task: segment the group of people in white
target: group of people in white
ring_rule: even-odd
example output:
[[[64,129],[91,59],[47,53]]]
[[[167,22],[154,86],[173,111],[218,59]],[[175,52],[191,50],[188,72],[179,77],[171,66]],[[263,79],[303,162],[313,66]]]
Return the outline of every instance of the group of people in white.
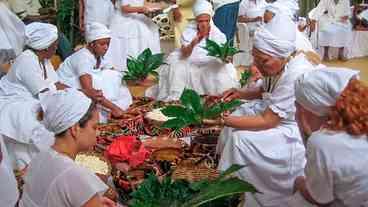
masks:
[[[181,34],[180,47],[167,56],[166,63],[159,70],[159,83],[148,89],[147,94],[158,100],[169,101],[178,99],[185,88],[192,88],[200,94],[221,95],[225,101],[242,98],[247,101],[230,115],[214,120],[205,120],[206,124],[224,125],[216,150],[220,157],[218,170],[223,171],[233,164],[246,165],[235,175],[254,185],[260,193],[246,194],[244,207],[319,206],[368,206],[368,171],[364,169],[368,162],[368,157],[364,155],[368,148],[368,87],[359,80],[358,72],[347,68],[329,68],[320,63],[309,40],[299,29],[295,16],[298,6],[295,0],[280,0],[271,3],[263,0],[242,0],[239,13],[239,41],[248,40],[248,44],[242,44],[252,56],[250,70],[255,78],[245,88],[240,88],[237,78],[237,71],[233,63],[224,63],[213,57],[209,57],[204,47],[207,39],[220,43],[227,42],[226,37],[212,21],[214,13],[212,4],[205,0],[196,0],[193,6],[194,20],[189,23]],[[0,206],[45,207],[77,207],[117,206],[114,202],[103,196],[108,188],[96,175],[73,162],[76,155],[96,145],[95,124],[108,121],[109,116],[120,118],[132,102],[132,97],[122,78],[127,56],[135,56],[148,47],[155,53],[161,51],[157,27],[144,13],[157,8],[145,6],[144,1],[117,0],[114,5],[108,0],[88,0],[81,3],[85,13],[82,27],[85,32],[86,46],[72,54],[55,70],[49,59],[55,54],[58,42],[58,29],[52,24],[36,22],[25,25],[0,0],[0,40],[0,59],[2,64],[13,58],[9,72],[0,79]],[[350,31],[348,0],[322,0],[310,14],[308,23],[312,31],[318,23],[321,44],[328,56],[328,47],[339,47],[342,59],[346,34]],[[13,169],[25,171],[23,193],[20,198]],[[241,58],[242,54],[233,59]]]

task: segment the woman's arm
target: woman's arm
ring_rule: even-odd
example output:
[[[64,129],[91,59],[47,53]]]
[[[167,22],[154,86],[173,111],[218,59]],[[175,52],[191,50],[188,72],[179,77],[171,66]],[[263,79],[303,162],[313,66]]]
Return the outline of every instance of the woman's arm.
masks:
[[[256,88],[247,88],[235,89],[237,88],[230,89],[226,91],[222,94],[223,99],[227,102],[236,99],[243,99],[248,100],[261,99],[262,97],[263,89],[260,87]]]
[[[254,116],[229,116],[224,118],[224,124],[227,126],[238,129],[250,130],[257,131],[261,130],[265,130],[277,127],[280,124],[281,118],[270,109],[268,107],[262,115]]]
[[[80,76],[80,78],[79,78],[82,90],[87,96],[101,104],[103,106],[111,110],[112,115],[116,118],[118,118],[122,116],[123,114],[123,110],[119,107],[104,97],[101,91],[97,90],[93,88],[92,79],[91,75],[87,74]]]
[[[238,22],[242,23],[246,23],[255,22],[262,21],[262,17],[255,17],[253,18],[245,16],[239,16],[238,21]]]
[[[133,7],[133,6],[128,5],[125,5],[121,6],[121,9],[123,13],[128,13],[126,14],[133,13],[146,13],[148,12],[148,8],[144,6]]]
[[[112,201],[109,199],[105,197],[99,196],[101,195],[96,194],[81,207],[116,207],[116,204]]]
[[[69,86],[65,84],[60,82],[56,82],[55,85],[57,90],[63,90],[67,88],[71,88]]]
[[[306,186],[306,181],[304,176],[300,176],[298,177],[297,177],[294,183],[294,189],[295,193],[296,191],[300,192],[300,193],[304,198],[306,200],[310,203],[316,205],[320,205],[317,201],[316,202],[310,194]]]

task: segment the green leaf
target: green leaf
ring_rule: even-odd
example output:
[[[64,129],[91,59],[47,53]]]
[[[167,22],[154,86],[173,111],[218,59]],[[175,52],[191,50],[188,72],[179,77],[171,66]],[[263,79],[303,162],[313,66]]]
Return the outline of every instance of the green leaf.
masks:
[[[240,81],[239,81],[241,85],[241,87],[244,87],[248,83],[250,78],[251,78],[252,75],[250,71],[247,70],[243,72],[242,71],[241,76]]]
[[[232,110],[236,108],[237,107],[241,106],[244,103],[238,99],[235,99],[229,102],[223,103],[222,109],[224,113],[224,111],[227,111]]]
[[[186,113],[186,110],[183,106],[171,105],[172,106],[168,106],[162,109],[161,110],[161,111],[165,116],[170,117],[179,117]]]
[[[245,165],[243,165],[233,164],[232,166],[220,174],[219,178],[218,179],[218,180],[222,180],[226,177],[234,173],[235,172],[236,172],[245,167]]]
[[[256,193],[257,191],[254,187],[254,186],[244,181],[237,178],[229,178],[229,179],[211,184],[205,189],[202,190],[195,196],[190,200],[182,205],[181,207],[196,207],[214,200],[221,198],[230,196],[247,192]]]
[[[184,89],[184,90],[180,98],[181,104],[194,113],[197,114],[201,115],[203,111],[203,107],[201,103],[201,98],[198,94],[198,93],[191,89]]]
[[[227,57],[231,57],[240,52],[243,52],[232,46],[231,45],[232,40],[231,40],[219,45],[214,41],[207,39],[206,42],[206,46],[203,48],[209,53],[206,55],[218,58],[223,62],[226,62]]]

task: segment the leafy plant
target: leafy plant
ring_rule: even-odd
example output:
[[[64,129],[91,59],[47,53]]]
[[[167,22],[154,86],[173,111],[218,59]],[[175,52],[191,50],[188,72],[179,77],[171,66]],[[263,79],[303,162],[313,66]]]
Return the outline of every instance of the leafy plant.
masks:
[[[208,51],[208,54],[206,55],[218,58],[223,62],[227,62],[229,57],[233,57],[235,54],[243,52],[245,52],[240,50],[230,45],[232,40],[228,41],[225,43],[219,44],[214,41],[210,40],[211,39],[206,39],[206,46],[203,48]]]
[[[50,0],[39,0],[39,2],[43,9],[44,8],[48,8],[52,6],[53,4],[54,3]]]
[[[234,100],[226,103],[222,102],[209,106],[205,105],[203,99],[193,90],[185,88],[180,98],[181,105],[174,105],[168,106],[161,110],[164,115],[170,118],[169,120],[164,123],[161,127],[164,128],[170,128],[176,130],[183,128],[190,125],[198,125],[202,124],[203,119],[213,119],[219,117],[223,112],[231,110],[241,105],[243,103],[239,100]]]
[[[124,72],[123,80],[128,81],[133,81],[144,80],[149,74],[153,75],[157,80],[158,78],[159,73],[155,70],[163,64],[165,64],[163,61],[164,55],[163,53],[153,54],[149,48],[147,48],[136,58],[132,57],[128,58],[127,63],[127,68],[128,70]]]
[[[246,192],[256,193],[258,191],[250,184],[237,178],[227,176],[245,167],[238,165],[233,165],[217,179],[213,181],[204,180],[193,183],[188,183],[187,181],[179,180],[174,181],[169,176],[165,177],[161,183],[156,176],[152,174],[140,185],[136,191],[131,194],[133,199],[130,207],[185,207],[212,206],[215,200],[218,206],[226,206],[220,204],[223,202],[228,202],[227,198]]]
[[[241,77],[239,82],[240,82],[241,87],[243,87],[248,84],[249,79],[251,78],[252,74],[249,70],[247,70],[241,73]]]

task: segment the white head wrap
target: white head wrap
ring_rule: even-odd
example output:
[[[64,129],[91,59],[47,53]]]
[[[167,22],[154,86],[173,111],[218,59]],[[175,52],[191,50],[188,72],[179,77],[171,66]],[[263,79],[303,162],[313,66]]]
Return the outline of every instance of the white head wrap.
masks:
[[[281,57],[285,58],[291,55],[295,51],[296,31],[296,25],[289,16],[280,13],[276,13],[272,20],[256,31],[254,39],[254,47],[260,50],[265,53],[275,57]]]
[[[97,22],[87,23],[86,35],[86,39],[87,43],[93,42],[93,41],[106,38],[111,38],[111,31],[104,25],[100,23]]]
[[[40,94],[40,102],[44,115],[43,123],[48,130],[57,134],[62,132],[73,126],[75,124],[86,114],[92,102],[91,99],[87,98],[83,93],[75,89],[67,88],[69,89],[54,91],[50,91]]]
[[[40,50],[48,48],[48,47],[58,39],[58,31],[56,26],[51,24],[45,23],[34,22],[26,26],[25,32],[26,38],[26,45],[33,49]]]
[[[206,14],[210,15],[212,18],[213,14],[213,8],[211,4],[206,0],[196,0],[195,4],[193,6],[193,13],[195,17],[198,17],[199,15]]]
[[[335,68],[329,67],[315,70],[305,73],[299,77],[295,83],[295,91],[296,101],[305,108],[316,115],[321,116],[325,116],[328,114],[329,108],[335,104],[337,99],[348,84],[351,79],[358,76],[359,72],[349,69],[339,68]]]

